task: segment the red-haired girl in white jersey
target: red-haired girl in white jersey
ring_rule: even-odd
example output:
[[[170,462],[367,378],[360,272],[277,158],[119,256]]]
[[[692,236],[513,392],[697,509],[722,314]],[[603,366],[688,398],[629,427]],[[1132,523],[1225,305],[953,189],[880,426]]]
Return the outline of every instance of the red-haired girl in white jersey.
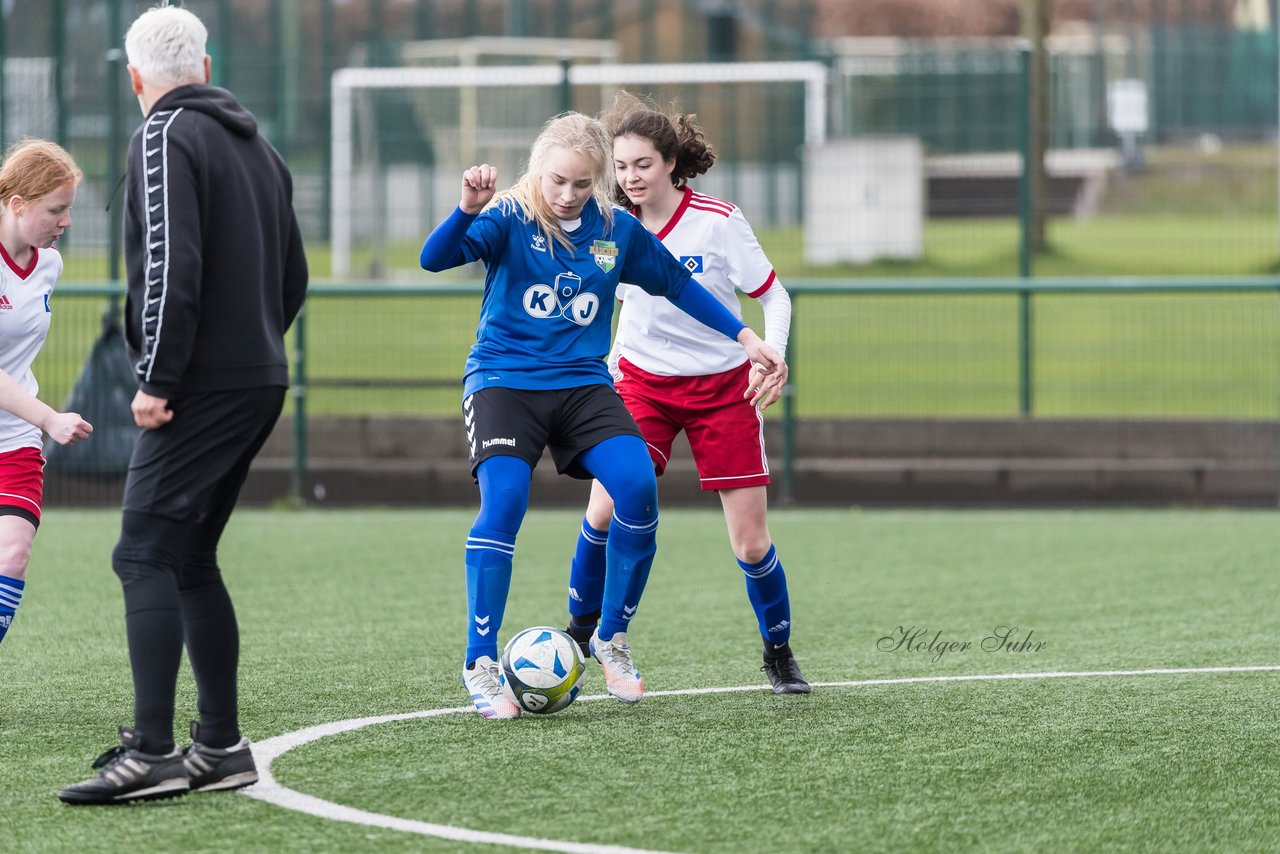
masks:
[[[50,296],[64,265],[54,244],[71,222],[70,210],[83,175],[65,149],[45,140],[24,140],[11,147],[0,166],[0,641],[4,638],[21,601],[32,544],[40,520],[43,483],[42,431],[61,444],[73,444],[89,436],[93,427],[76,413],[59,413],[35,397],[38,387],[30,367],[45,340],[50,322]]]
[[[611,362],[617,390],[642,431],[658,476],[666,469],[675,435],[685,430],[703,489],[718,491],[726,519],[731,547],[744,574],[747,591],[764,642],[763,667],[776,694],[802,694],[810,691],[790,648],[791,615],[785,574],[766,525],[768,470],[763,433],[763,409],[778,399],[786,379],[786,368],[767,378],[750,363],[742,347],[716,335],[669,305],[625,283],[617,294],[623,300]],[[691,190],[686,181],[707,171],[716,159],[693,115],[663,112],[623,91],[604,120],[612,135],[618,201],[643,223],[718,301],[740,317],[738,290],[762,304],[767,343],[784,355],[790,326],[791,302],[742,213],[735,205]],[[595,481],[572,564],[569,590],[570,632],[580,643],[589,636],[599,615],[612,502],[600,484]]]

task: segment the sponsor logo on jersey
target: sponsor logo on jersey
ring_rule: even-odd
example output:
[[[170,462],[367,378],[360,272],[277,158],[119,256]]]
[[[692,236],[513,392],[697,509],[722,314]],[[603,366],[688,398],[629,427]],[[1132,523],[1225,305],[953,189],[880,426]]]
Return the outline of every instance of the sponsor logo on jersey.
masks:
[[[545,253],[547,251],[546,246],[546,238],[540,233],[534,235],[530,244],[530,248],[536,251]]]
[[[590,250],[596,264],[603,272],[607,273],[611,271],[615,265],[619,251],[615,242],[609,241],[597,240],[593,242]]]
[[[13,310],[14,308],[6,293],[5,295],[0,295],[0,310]]]
[[[43,300],[44,302],[44,309],[46,313],[51,313],[50,302],[50,294],[46,293]]]
[[[582,293],[582,279],[571,271],[557,275],[554,286],[538,283],[527,288],[522,298],[525,312],[534,318],[563,317],[581,326],[588,326],[595,318],[600,306],[599,296],[590,292]]]
[[[691,255],[689,256],[678,256],[679,263],[687,269],[690,273],[699,274],[704,272],[703,255]]]

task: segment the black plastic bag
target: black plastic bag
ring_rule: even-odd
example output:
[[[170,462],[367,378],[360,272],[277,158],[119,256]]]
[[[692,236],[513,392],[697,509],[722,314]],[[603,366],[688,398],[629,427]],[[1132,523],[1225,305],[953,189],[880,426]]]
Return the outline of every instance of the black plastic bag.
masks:
[[[65,446],[47,439],[44,451],[48,470],[61,474],[109,479],[125,477],[135,442],[140,430],[135,424],[131,409],[131,403],[137,391],[137,381],[126,350],[123,331],[114,304],[104,313],[102,333],[94,345],[63,411],[76,412],[93,425],[94,430],[89,438],[75,445]]]

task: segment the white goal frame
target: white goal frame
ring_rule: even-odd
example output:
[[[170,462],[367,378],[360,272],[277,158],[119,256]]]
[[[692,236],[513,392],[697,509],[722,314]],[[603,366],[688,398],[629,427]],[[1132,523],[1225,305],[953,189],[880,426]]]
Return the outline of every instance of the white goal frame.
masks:
[[[335,71],[331,79],[331,276],[344,279],[350,275],[352,232],[352,177],[354,157],[353,124],[354,107],[353,92],[366,89],[477,88],[510,86],[515,82],[522,86],[561,86],[567,84],[606,88],[637,84],[669,84],[796,82],[805,84],[804,139],[807,146],[822,145],[827,135],[829,71],[821,62],[778,62],[641,64],[557,65],[461,67],[342,68]]]

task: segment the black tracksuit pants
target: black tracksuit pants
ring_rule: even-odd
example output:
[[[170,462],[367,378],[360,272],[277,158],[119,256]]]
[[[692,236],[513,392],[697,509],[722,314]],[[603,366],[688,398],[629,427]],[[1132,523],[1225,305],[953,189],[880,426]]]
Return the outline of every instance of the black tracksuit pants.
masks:
[[[273,429],[284,404],[285,388],[273,387],[181,394],[169,402],[175,417],[162,428],[142,431],[133,450],[124,492],[122,530],[112,556],[113,568],[123,585],[127,636],[135,694],[135,724],[146,752],[164,753],[172,750],[176,679],[185,643],[196,681],[201,742],[212,747],[227,747],[239,741],[237,687],[239,639],[235,613],[217,562],[217,547],[252,462]]]

